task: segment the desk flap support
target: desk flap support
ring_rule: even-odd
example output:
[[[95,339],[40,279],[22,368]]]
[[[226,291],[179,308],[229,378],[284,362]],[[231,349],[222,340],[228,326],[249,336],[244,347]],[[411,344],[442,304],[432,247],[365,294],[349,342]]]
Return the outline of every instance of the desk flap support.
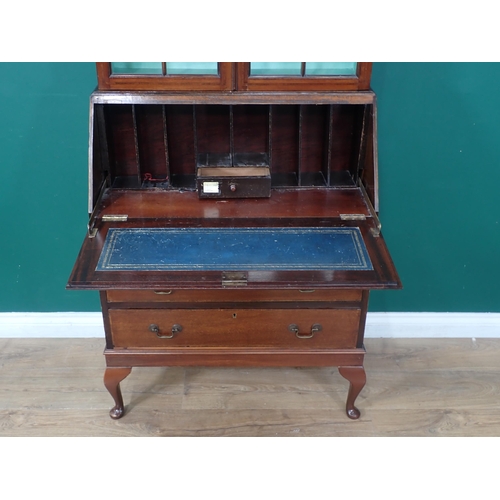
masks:
[[[363,194],[364,199],[372,217],[375,223],[375,227],[370,229],[372,236],[379,237],[381,230],[382,225],[378,217],[378,215],[373,206],[362,182],[359,178],[358,184]]]

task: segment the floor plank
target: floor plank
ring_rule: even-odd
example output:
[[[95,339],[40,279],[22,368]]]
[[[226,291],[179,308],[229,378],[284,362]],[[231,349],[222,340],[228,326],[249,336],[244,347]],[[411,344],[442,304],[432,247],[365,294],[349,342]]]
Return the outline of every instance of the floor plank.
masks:
[[[0,436],[361,436],[500,436],[500,339],[367,339],[365,365],[369,381],[356,402],[363,415],[359,421],[351,421],[345,416],[344,408],[348,385],[335,368],[265,368],[261,369],[205,368],[134,368],[131,375],[121,382],[127,414],[117,422],[107,416],[113,401],[101,382],[104,372],[103,341],[99,339],[0,339]]]

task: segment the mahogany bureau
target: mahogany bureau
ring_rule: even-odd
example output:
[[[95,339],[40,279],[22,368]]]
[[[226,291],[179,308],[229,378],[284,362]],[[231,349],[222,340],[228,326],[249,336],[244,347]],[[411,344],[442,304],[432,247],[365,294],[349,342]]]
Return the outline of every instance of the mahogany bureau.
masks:
[[[352,420],[361,416],[354,402],[365,384],[363,337],[370,289],[401,288],[400,281],[382,236],[378,216],[376,97],[369,87],[371,63],[97,63],[99,87],[90,98],[89,189],[89,228],[68,283],[70,289],[99,290],[106,336],[104,383],[116,403],[109,415],[119,419],[125,412],[119,383],[137,366],[336,366],[349,383],[346,412]]]

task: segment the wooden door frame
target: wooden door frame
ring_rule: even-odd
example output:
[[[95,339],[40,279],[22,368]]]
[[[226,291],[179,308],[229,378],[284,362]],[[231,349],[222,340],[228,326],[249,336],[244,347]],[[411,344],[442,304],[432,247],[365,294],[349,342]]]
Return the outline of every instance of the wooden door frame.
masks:
[[[236,90],[241,91],[271,91],[275,90],[288,91],[352,91],[369,90],[372,67],[372,63],[361,62],[357,64],[357,72],[356,76],[313,76],[309,77],[267,76],[250,77],[250,62],[241,62],[236,64],[237,69],[236,76]]]
[[[96,66],[99,90],[138,91],[160,91],[164,90],[171,91],[217,91],[232,90],[234,78],[233,74],[234,68],[233,63],[219,62],[219,75],[177,75],[173,76],[163,75],[146,75],[122,74],[112,75],[111,62],[97,62]]]

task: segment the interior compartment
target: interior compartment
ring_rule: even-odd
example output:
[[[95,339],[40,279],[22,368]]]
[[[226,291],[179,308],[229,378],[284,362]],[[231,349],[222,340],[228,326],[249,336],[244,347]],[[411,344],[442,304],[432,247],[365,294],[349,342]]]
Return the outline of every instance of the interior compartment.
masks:
[[[298,187],[354,187],[363,169],[373,176],[373,145],[369,136],[373,132],[372,115],[374,107],[370,104],[281,104],[276,105],[170,104],[95,104],[93,180],[95,186],[104,178],[108,187],[124,189],[196,189],[196,172],[198,167],[270,167],[273,188]]]

